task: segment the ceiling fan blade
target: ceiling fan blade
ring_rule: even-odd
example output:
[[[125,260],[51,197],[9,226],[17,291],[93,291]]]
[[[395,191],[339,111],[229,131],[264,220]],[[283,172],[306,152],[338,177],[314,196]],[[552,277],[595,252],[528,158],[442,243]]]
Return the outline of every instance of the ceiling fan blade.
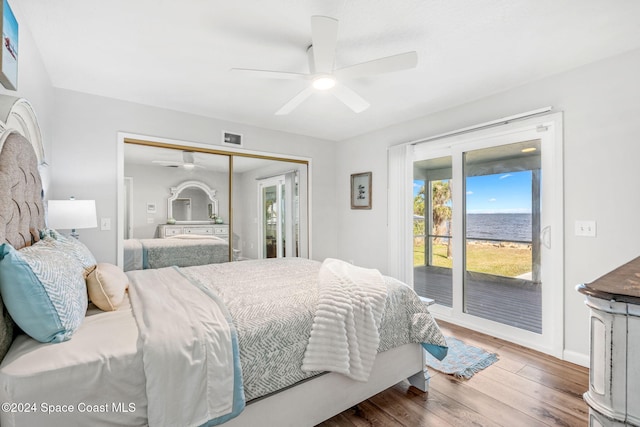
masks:
[[[152,163],[164,166],[167,166],[178,167],[182,165],[183,164],[179,162],[167,161],[157,160],[153,160]]]
[[[417,67],[417,52],[412,51],[391,56],[381,58],[345,67],[335,71],[334,74],[337,78],[349,78],[404,70]]]
[[[313,94],[314,90],[312,86],[308,86],[308,87],[299,93],[280,108],[275,114],[278,115],[284,115],[288,114],[305,100],[312,94]]]
[[[250,69],[237,68],[233,68],[229,71],[239,74],[243,74],[250,75],[256,77],[278,79],[298,80],[303,79],[307,79],[309,75],[298,73],[266,70]]]
[[[371,105],[359,95],[349,88],[344,85],[340,84],[336,84],[331,91],[335,97],[341,101],[356,113],[359,113],[367,109]]]
[[[312,42],[314,62],[314,69],[310,72],[326,73],[328,74],[332,72],[335,58],[335,52],[337,40],[338,22],[336,19],[324,16],[311,16],[311,22]]]

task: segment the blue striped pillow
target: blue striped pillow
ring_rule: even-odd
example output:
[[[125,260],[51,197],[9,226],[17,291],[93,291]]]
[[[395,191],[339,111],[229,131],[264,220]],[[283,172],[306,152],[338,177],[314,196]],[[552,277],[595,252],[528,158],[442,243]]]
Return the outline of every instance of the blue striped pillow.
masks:
[[[76,258],[40,241],[32,246],[17,251],[8,243],[0,245],[0,292],[6,307],[16,324],[31,337],[41,342],[60,342],[68,340],[81,324],[85,316],[88,304],[86,286],[83,275],[84,268]]]
[[[75,238],[65,236],[53,229],[40,230],[40,235],[42,243],[49,245],[74,257],[77,258],[84,268],[94,267],[97,263],[95,258],[89,249],[81,242]]]

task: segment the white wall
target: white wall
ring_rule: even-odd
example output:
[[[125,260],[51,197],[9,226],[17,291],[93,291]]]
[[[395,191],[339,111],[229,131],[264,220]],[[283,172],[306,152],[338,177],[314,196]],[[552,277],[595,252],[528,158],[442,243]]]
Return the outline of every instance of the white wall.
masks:
[[[387,270],[386,248],[388,243],[386,230],[387,214],[387,147],[550,105],[557,111],[564,111],[565,237],[565,282],[557,285],[565,288],[565,352],[587,358],[589,337],[588,312],[583,303],[583,297],[574,290],[577,284],[590,282],[618,266],[640,255],[640,223],[637,219],[640,208],[640,197],[636,187],[640,182],[640,136],[640,85],[637,80],[640,69],[640,49],[632,52],[583,67],[464,105],[342,142],[338,158],[337,189],[339,222],[338,241],[340,258],[352,260],[359,265]],[[373,207],[371,211],[356,211],[349,208],[349,178],[351,173],[373,171]],[[575,237],[573,231],[574,220],[597,220],[597,238]]]
[[[18,46],[18,78],[16,91],[6,89],[0,84],[0,94],[27,99],[34,107],[42,132],[46,160],[50,162],[52,137],[51,132],[53,101],[53,89],[48,75],[29,29],[24,23],[19,5],[12,4],[12,9],[19,25]]]
[[[253,127],[199,116],[60,89],[55,89],[53,123],[54,142],[51,159],[52,165],[52,198],[65,198],[73,195],[77,198],[91,198],[96,200],[98,217],[107,217],[112,219],[112,231],[102,231],[94,229],[80,231],[81,238],[93,252],[99,261],[116,263],[117,173],[117,131],[125,132],[221,146],[221,130],[226,130],[244,134],[244,149],[312,158],[312,193],[313,197],[312,214],[312,254],[314,259],[323,259],[337,254],[337,230],[323,226],[321,222],[336,223],[337,217],[335,210],[335,168],[336,146],[334,142]]]

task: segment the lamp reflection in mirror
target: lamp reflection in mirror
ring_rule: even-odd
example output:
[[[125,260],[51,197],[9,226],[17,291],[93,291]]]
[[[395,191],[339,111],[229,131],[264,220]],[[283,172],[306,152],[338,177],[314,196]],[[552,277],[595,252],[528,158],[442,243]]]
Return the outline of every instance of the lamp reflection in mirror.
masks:
[[[73,197],[68,200],[48,200],[48,227],[58,230],[71,230],[71,236],[78,239],[79,235],[75,230],[80,229],[97,228],[97,220],[95,200],[77,200]]]

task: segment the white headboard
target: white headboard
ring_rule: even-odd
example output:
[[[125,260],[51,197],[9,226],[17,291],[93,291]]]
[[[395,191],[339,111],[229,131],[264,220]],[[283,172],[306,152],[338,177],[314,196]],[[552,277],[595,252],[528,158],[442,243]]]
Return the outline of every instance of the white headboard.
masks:
[[[45,163],[45,155],[40,128],[34,111],[32,106],[26,99],[8,96],[0,96],[0,132],[2,135],[0,146],[6,137],[6,131],[10,129],[16,130],[26,138],[32,145],[36,154],[38,165]]]

